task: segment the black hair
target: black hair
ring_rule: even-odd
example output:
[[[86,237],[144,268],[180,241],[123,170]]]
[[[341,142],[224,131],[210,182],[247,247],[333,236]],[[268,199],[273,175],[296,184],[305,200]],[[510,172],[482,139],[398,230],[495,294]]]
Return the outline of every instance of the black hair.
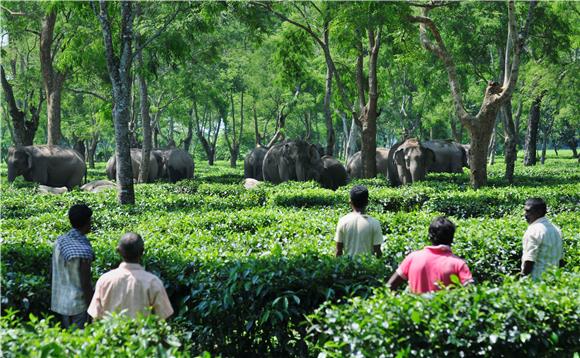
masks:
[[[134,261],[138,259],[143,254],[144,250],[144,241],[140,235],[132,232],[130,232],[123,235],[119,241],[118,246],[120,252],[124,259],[130,261]]]
[[[535,213],[540,214],[543,216],[547,213],[547,206],[544,200],[540,198],[530,198],[526,200],[525,205],[529,206],[530,207],[530,211]]]
[[[443,216],[439,216],[434,219],[431,223],[429,227],[429,237],[431,241],[434,245],[450,245],[453,243],[454,235],[456,228],[455,224],[447,218]]]
[[[73,228],[79,229],[83,227],[89,223],[92,216],[92,211],[87,205],[83,204],[77,204],[70,207],[68,214],[69,220]]]
[[[355,185],[350,191],[350,199],[355,208],[361,209],[365,209],[368,204],[369,198],[369,194],[368,190],[365,186],[361,185]]]

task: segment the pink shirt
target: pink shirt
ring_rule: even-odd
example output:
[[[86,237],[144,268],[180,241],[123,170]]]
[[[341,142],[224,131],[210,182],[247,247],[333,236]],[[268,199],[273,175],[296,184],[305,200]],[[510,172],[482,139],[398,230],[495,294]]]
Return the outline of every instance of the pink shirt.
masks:
[[[466,262],[452,254],[451,248],[446,245],[440,245],[438,246],[428,246],[421,250],[413,252],[406,257],[400,265],[396,272],[403,278],[408,280],[411,292],[419,294],[438,290],[451,283],[451,275],[457,275],[462,285],[472,281],[472,276]]]
[[[122,262],[118,268],[108,272],[101,276],[97,282],[94,295],[88,309],[88,313],[94,318],[102,318],[106,312],[118,312],[123,311],[127,315],[134,318],[139,313],[147,316],[149,313],[148,309],[151,308],[154,314],[164,319],[170,316],[173,312],[173,310],[162,282],[158,277],[144,270],[140,264]]]

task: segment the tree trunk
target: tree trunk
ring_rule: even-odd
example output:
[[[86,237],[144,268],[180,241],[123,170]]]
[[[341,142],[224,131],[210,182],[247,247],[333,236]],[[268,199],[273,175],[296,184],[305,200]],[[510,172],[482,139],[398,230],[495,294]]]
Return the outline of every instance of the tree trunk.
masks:
[[[358,151],[357,144],[357,139],[359,138],[360,134],[359,128],[354,118],[351,119],[351,124],[347,142],[345,150],[346,150],[345,157],[345,162],[348,163],[348,160]]]
[[[89,165],[90,168],[93,169],[95,168],[95,154],[98,142],[98,135],[94,133],[91,139],[90,144],[87,148]]]
[[[455,142],[460,143],[462,142],[462,133],[458,132],[457,129],[457,122],[455,114],[451,114],[451,121],[450,119],[452,135],[455,141]]]
[[[489,165],[491,165],[495,164],[496,140],[496,136],[497,126],[493,129],[492,133],[489,146],[488,149],[488,161]]]
[[[538,130],[540,118],[540,113],[541,103],[544,93],[542,93],[535,98],[532,104],[528,118],[528,122],[526,136],[525,141],[525,145],[524,166],[531,166],[535,165],[537,160],[536,155]]]
[[[493,124],[497,113],[489,113],[490,118],[483,118],[478,121],[479,125],[475,125],[471,128],[470,133],[471,140],[470,143],[470,167],[471,173],[470,180],[474,188],[479,188],[487,185],[487,155]]]
[[[35,135],[38,128],[41,108],[44,98],[41,90],[39,96],[39,101],[38,106],[30,106],[30,120],[26,120],[26,113],[19,108],[15,99],[12,85],[7,80],[3,66],[0,66],[1,78],[2,87],[6,101],[8,105],[8,111],[10,115],[13,127],[12,133],[13,135],[13,141],[16,146],[25,146],[32,145],[34,140]]]
[[[190,150],[193,137],[193,120],[192,115],[194,114],[191,114],[188,120],[188,129],[186,138],[183,141],[183,147],[185,151],[189,153]]]
[[[57,15],[56,10],[53,10],[45,16],[42,21],[42,27],[40,37],[40,63],[44,89],[46,94],[47,106],[47,145],[59,145],[62,139],[61,122],[61,94],[66,75],[54,69],[53,64],[55,54],[52,49],[55,23]]]
[[[141,118],[143,133],[142,158],[140,167],[139,178],[139,183],[144,183],[149,181],[150,173],[150,163],[149,159],[151,154],[152,146],[152,136],[151,123],[149,109],[148,89],[144,73],[145,69],[142,52],[144,51],[139,51],[137,55],[137,59],[140,70],[137,74],[140,91],[140,106]],[[141,36],[137,36],[137,44],[141,45]]]
[[[325,123],[326,125],[327,133],[326,140],[327,138],[326,154],[332,156],[334,153],[335,140],[336,142],[334,127],[332,118],[331,107],[330,109],[331,102],[332,80],[333,74],[331,68],[331,66],[327,64],[327,69],[325,85],[324,108]]]
[[[512,118],[512,112],[511,101],[507,101],[501,109],[501,115],[503,120],[504,132],[504,159],[506,167],[505,168],[505,177],[509,184],[513,184],[513,178],[515,167],[515,163],[517,159],[517,136],[514,122]]]
[[[121,34],[120,53],[117,57],[113,44],[113,34],[105,0],[100,0],[98,16],[101,24],[105,49],[108,70],[112,85],[113,101],[113,114],[116,144],[116,159],[118,198],[120,204],[135,204],[135,199],[130,151],[129,126],[131,103],[131,82],[130,73],[132,62],[133,11],[131,2],[125,0],[121,4],[121,17],[120,28]]]
[[[258,119],[256,109],[256,105],[254,100],[253,107],[253,115],[254,125],[255,141],[255,145],[256,147],[260,145],[261,145],[261,138],[258,125]]]

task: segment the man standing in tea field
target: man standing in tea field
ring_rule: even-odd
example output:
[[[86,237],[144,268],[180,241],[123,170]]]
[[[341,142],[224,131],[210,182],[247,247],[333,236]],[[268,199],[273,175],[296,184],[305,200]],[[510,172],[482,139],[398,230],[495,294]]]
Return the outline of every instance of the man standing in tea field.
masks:
[[[68,328],[74,325],[79,328],[83,328],[89,320],[87,308],[93,295],[91,276],[91,264],[94,259],[94,254],[91,244],[85,235],[91,231],[92,210],[86,205],[81,204],[72,206],[68,211],[68,215],[72,228],[67,234],[58,237],[53,249],[52,266],[51,310],[62,316],[62,328]]]
[[[173,310],[162,282],[158,277],[144,270],[140,263],[144,250],[144,242],[140,235],[133,233],[126,233],[119,241],[117,250],[124,260],[118,268],[108,272],[99,278],[96,285],[95,294],[89,306],[88,313],[95,319],[101,318],[108,312],[122,313],[134,318],[139,314],[146,316],[151,312],[163,319],[165,319],[173,314]]]
[[[345,253],[351,257],[360,254],[374,254],[378,257],[382,256],[381,247],[383,239],[380,223],[375,219],[365,214],[365,211],[368,204],[369,194],[367,188],[361,185],[357,185],[352,188],[350,192],[350,204],[352,212],[342,217],[339,221],[337,225],[335,237],[336,245],[336,257],[341,256]]]
[[[465,261],[453,254],[451,248],[454,238],[456,227],[450,220],[445,217],[437,217],[431,223],[429,227],[429,236],[432,246],[428,246],[423,249],[411,253],[404,259],[396,271],[389,280],[387,285],[393,290],[396,290],[405,280],[409,280],[409,285],[410,291],[417,294],[421,294],[438,290],[452,283],[452,276],[455,275],[461,284],[465,285],[472,282],[472,275]]]
[[[531,198],[526,201],[524,206],[525,218],[529,225],[523,237],[522,273],[524,276],[531,275],[532,279],[537,280],[546,269],[552,266],[557,266],[562,264],[562,258],[563,254],[561,230],[550,222],[545,216],[547,212],[547,206],[543,199],[537,198]]]

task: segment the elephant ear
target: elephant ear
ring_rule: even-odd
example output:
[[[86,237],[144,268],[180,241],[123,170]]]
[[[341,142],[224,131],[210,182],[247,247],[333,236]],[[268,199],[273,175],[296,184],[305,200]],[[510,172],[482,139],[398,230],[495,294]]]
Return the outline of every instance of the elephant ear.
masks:
[[[23,148],[22,153],[26,158],[27,166],[28,169],[32,169],[33,163],[33,156],[31,152],[31,151],[24,149]]]
[[[405,148],[401,146],[395,152],[393,156],[397,165],[401,165],[401,166],[405,165],[404,154],[404,152]]]

